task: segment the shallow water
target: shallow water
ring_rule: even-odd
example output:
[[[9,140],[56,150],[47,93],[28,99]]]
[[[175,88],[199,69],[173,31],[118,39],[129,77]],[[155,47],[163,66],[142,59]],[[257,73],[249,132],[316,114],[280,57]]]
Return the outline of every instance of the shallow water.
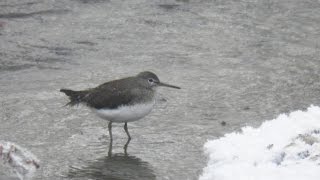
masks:
[[[257,1],[192,1],[185,0],[149,1],[71,0],[67,1],[53,0],[42,1],[32,0],[5,0],[0,2],[0,139],[17,143],[33,152],[41,160],[40,167],[34,179],[103,179],[110,177],[117,179],[197,179],[208,161],[203,153],[203,144],[209,139],[214,139],[248,124],[256,126],[265,120],[275,118],[278,114],[306,108],[311,104],[319,105],[320,43],[320,1]],[[159,92],[159,100],[156,107],[149,116],[137,122],[129,123],[129,130],[133,138],[128,149],[128,156],[123,156],[123,146],[126,141],[126,135],[121,124],[114,126],[114,157],[107,158],[109,141],[106,122],[95,116],[86,108],[81,106],[72,108],[64,107],[68,99],[59,92],[60,88],[84,89],[114,79],[132,75],[144,70],[150,70],[156,73],[162,81],[183,87],[179,90],[162,88]]]

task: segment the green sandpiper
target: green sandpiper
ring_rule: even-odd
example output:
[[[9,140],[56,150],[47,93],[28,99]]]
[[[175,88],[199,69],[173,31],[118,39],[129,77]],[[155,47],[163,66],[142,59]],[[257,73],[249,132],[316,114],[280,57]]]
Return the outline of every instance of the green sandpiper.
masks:
[[[124,129],[128,137],[128,140],[125,146],[126,149],[131,137],[128,131],[127,123],[130,122],[139,120],[149,114],[153,108],[155,103],[156,89],[161,86],[180,89],[180,87],[175,86],[161,82],[157,76],[154,73],[146,71],[133,76],[104,83],[94,88],[79,91],[75,91],[68,89],[59,90],[69,96],[70,102],[66,104],[71,106],[79,104],[84,104],[93,110],[101,118],[109,121],[108,127],[111,146],[113,141],[112,132],[112,123],[124,123]]]

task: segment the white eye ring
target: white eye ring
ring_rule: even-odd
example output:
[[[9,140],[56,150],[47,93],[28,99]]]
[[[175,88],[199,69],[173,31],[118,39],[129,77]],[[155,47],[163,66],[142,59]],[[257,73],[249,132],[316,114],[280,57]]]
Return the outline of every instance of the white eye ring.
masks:
[[[153,83],[154,81],[154,80],[150,78],[149,80],[148,78],[148,82]]]

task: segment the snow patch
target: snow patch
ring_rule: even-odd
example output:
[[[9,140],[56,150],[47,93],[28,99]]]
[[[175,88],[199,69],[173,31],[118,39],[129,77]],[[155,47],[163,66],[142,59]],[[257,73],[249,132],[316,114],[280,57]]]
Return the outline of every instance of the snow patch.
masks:
[[[209,141],[205,144],[205,151],[209,156],[209,161],[202,174],[199,179],[204,180],[281,180],[320,180],[320,107],[314,106],[310,106],[307,111],[297,111],[293,112],[288,115],[283,114],[273,120],[264,122],[259,128],[247,127],[242,128],[242,133],[235,132],[228,134],[221,138],[215,140]]]

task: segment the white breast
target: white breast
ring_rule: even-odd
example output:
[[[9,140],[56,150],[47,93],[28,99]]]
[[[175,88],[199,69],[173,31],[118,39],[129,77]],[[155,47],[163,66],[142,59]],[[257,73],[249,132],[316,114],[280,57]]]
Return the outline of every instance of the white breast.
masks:
[[[138,120],[150,113],[153,108],[154,104],[154,102],[146,104],[139,104],[132,106],[122,106],[116,109],[103,109],[95,110],[98,116],[104,119],[109,121],[121,123],[122,122],[129,122]]]

